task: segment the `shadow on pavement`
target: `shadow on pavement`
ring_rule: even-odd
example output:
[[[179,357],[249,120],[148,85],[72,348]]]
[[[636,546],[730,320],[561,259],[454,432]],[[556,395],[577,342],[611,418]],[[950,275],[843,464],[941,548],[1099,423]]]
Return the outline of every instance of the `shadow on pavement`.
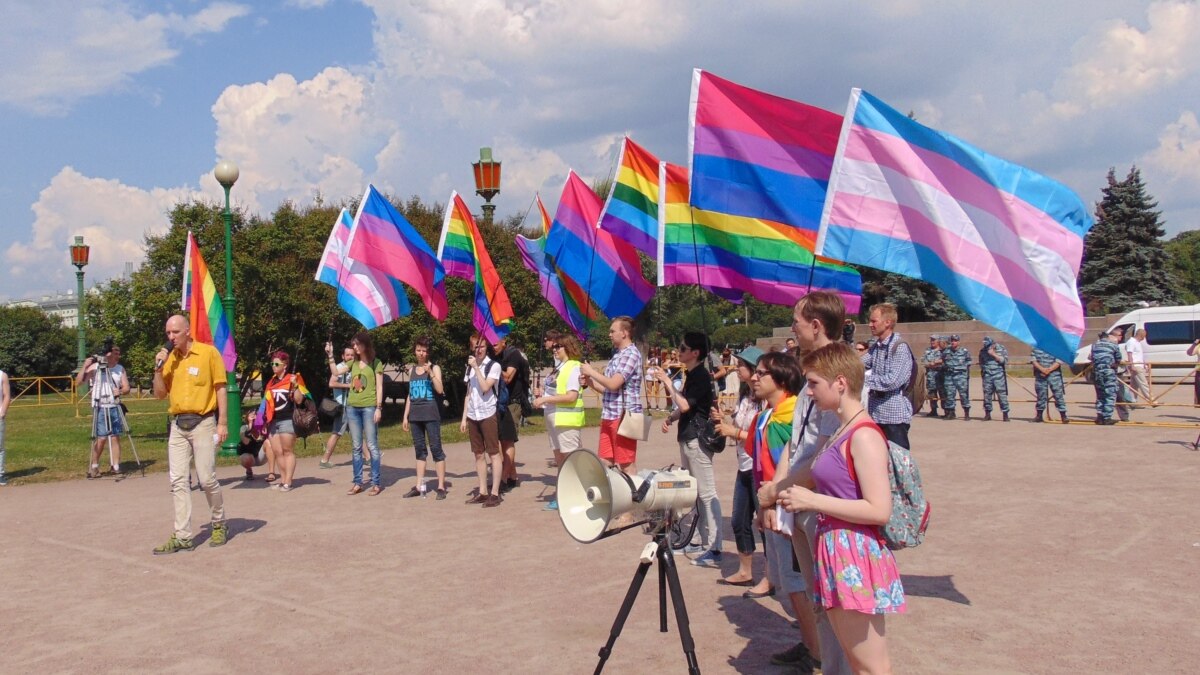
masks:
[[[918,575],[908,575],[902,574],[902,581],[906,596],[916,596],[943,599],[959,604],[971,606],[971,601],[954,587],[953,575],[938,575],[934,576]]]

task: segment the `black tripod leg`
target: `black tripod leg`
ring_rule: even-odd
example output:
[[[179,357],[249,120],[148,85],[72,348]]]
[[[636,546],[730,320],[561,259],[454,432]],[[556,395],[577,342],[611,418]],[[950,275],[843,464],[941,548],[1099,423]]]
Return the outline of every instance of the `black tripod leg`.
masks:
[[[660,632],[664,633],[668,632],[667,613],[667,591],[666,570],[664,565],[660,564],[658,567],[658,582]]]
[[[641,562],[637,568],[611,629],[609,639],[599,652],[599,660],[593,675],[599,675],[602,671],[607,660],[611,654],[614,645],[622,630],[623,626],[629,615],[651,563]]]
[[[672,602],[674,609],[682,646],[687,662],[689,675],[701,675],[695,651],[695,644],[690,631],[690,625],[683,594],[676,567],[670,551],[663,547],[659,548],[658,556],[661,567],[665,568],[665,572],[670,588]]]

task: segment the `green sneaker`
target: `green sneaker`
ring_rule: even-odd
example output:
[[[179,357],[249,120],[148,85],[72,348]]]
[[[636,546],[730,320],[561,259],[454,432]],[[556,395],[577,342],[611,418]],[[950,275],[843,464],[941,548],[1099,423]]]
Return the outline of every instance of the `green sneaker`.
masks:
[[[179,539],[174,535],[164,544],[152,550],[154,555],[163,555],[172,554],[181,551],[190,551],[194,549],[194,545],[190,539]]]
[[[228,536],[227,527],[225,523],[213,523],[211,530],[211,535],[209,541],[209,546],[212,547],[222,546],[227,542]]]
[[[320,469],[333,469],[334,465],[330,462],[322,461],[318,463]]]

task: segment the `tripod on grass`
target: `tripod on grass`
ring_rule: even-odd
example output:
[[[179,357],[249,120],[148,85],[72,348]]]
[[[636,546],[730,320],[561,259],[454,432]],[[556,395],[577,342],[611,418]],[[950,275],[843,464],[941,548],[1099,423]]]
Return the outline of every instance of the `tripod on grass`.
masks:
[[[128,423],[124,406],[120,401],[119,394],[114,391],[114,384],[111,371],[107,363],[107,355],[94,355],[96,368],[92,381],[93,445],[89,449],[88,476],[93,477],[93,457],[97,458],[100,453],[95,446],[95,439],[106,438],[109,454],[109,463],[118,479],[123,475],[118,462],[114,462],[113,444],[114,432],[114,415],[120,428],[125,434],[139,470],[145,477],[145,468],[140,459]]]

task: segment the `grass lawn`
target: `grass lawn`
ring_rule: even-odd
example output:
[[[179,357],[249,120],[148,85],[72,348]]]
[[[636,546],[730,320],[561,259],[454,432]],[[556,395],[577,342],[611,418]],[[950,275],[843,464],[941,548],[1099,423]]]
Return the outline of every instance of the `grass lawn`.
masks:
[[[80,408],[80,418],[71,406],[29,406],[13,405],[9,410],[6,420],[6,473],[11,485],[84,478],[87,470],[91,425],[91,409],[85,405]],[[147,472],[165,472],[167,468],[166,454],[167,424],[166,402],[152,399],[125,400],[129,409],[128,420],[136,449]],[[403,430],[400,423],[403,413],[402,404],[385,404],[379,435],[380,449],[412,446],[411,435]],[[296,452],[299,457],[319,456],[324,450],[323,435],[297,441]],[[467,436],[459,431],[457,420],[447,420],[443,422],[442,439],[446,443],[465,441]],[[136,470],[136,464],[126,436],[122,436],[121,468],[126,472]],[[525,428],[522,434],[538,434],[544,431],[543,419],[538,416],[530,419],[533,425]],[[586,412],[588,426],[599,426],[599,408],[589,408]],[[349,452],[350,442],[348,434],[340,440],[336,452]],[[218,465],[236,465],[236,457],[218,457]],[[107,449],[99,462],[102,468],[108,465]],[[245,402],[245,407],[257,406],[258,400]],[[329,420],[322,420],[323,427],[328,426]]]

